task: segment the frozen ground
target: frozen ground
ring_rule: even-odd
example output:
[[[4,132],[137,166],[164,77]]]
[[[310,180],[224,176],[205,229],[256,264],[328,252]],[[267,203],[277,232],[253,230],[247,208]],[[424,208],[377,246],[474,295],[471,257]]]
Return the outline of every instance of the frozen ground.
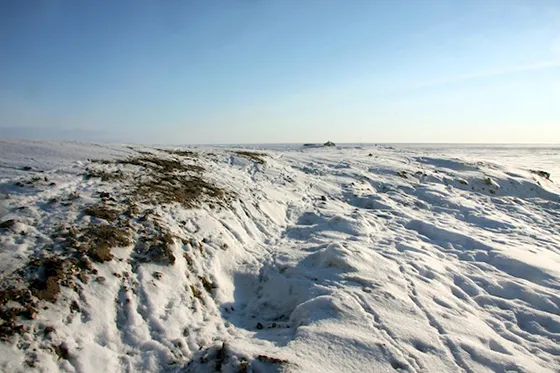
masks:
[[[560,148],[439,148],[371,146],[336,148],[261,148],[262,154],[223,148],[191,148],[189,152],[165,151],[150,147],[0,140],[0,283],[1,287],[0,371],[11,372],[463,372],[560,372]],[[529,169],[550,171],[550,178]]]

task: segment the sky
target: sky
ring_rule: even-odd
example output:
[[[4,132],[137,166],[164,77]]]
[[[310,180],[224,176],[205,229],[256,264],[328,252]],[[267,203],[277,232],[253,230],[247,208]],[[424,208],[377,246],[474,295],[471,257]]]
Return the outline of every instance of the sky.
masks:
[[[335,142],[560,143],[560,0],[241,0],[179,1],[111,0],[85,1],[63,0],[41,1],[0,1],[0,137],[179,144],[201,144]]]

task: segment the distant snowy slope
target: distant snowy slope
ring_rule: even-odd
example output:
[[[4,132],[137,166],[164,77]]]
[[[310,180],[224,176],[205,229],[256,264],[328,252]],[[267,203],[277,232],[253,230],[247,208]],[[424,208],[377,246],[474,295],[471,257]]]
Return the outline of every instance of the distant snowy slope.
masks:
[[[0,139],[0,179],[21,174],[20,170],[24,167],[30,167],[34,169],[43,171],[67,167],[81,161],[85,161],[91,158],[114,158],[119,156],[123,156],[132,152],[130,148],[117,145],[73,142],[39,141],[7,139]]]
[[[514,372],[560,372],[560,175],[534,152],[524,161],[519,150],[488,152],[370,146],[319,148],[252,149],[211,147],[157,149],[152,147],[0,140],[0,154],[0,371],[13,372]]]

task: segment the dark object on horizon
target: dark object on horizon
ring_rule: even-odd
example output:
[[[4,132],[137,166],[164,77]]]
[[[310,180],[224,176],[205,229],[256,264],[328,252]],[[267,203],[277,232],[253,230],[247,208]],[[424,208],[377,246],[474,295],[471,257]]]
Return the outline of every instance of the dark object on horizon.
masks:
[[[332,147],[336,146],[336,144],[330,141],[327,141],[327,142],[323,144],[323,146],[328,147]]]
[[[540,170],[529,170],[531,173],[536,174],[548,180],[550,180],[550,178],[551,174],[548,172]]]

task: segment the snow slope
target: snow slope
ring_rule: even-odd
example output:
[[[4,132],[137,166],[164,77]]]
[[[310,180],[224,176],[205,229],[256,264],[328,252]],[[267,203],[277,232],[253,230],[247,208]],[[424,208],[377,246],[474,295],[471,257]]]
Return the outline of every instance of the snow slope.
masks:
[[[560,189],[555,168],[550,179],[528,171],[539,166],[539,151],[532,151],[526,166],[517,149],[495,151],[369,147],[265,149],[264,155],[223,148],[192,148],[187,152],[168,152],[149,147],[1,140],[0,145],[0,199],[0,223],[14,218],[13,226],[0,229],[0,284],[4,288],[30,288],[34,311],[32,317],[2,315],[16,332],[0,341],[0,370],[8,372],[465,372],[560,372]],[[129,240],[111,246],[111,257],[96,261],[96,248],[82,249],[89,243],[88,228],[106,225],[127,233]],[[54,300],[48,300],[37,286],[48,286],[48,263],[56,257],[70,264],[75,259],[89,263],[82,273],[79,265],[52,275],[61,286]],[[154,203],[165,184],[176,193],[192,185],[202,185],[193,203]],[[153,157],[150,162],[97,162],[90,159],[124,159],[128,157]],[[108,206],[118,212],[117,217],[88,212],[91,206]],[[3,309],[20,309],[24,300],[7,297]],[[559,158],[560,149],[545,150],[542,165]],[[178,162],[186,168],[173,164],[153,165],[154,158]],[[149,193],[140,193],[138,185],[152,185]]]

